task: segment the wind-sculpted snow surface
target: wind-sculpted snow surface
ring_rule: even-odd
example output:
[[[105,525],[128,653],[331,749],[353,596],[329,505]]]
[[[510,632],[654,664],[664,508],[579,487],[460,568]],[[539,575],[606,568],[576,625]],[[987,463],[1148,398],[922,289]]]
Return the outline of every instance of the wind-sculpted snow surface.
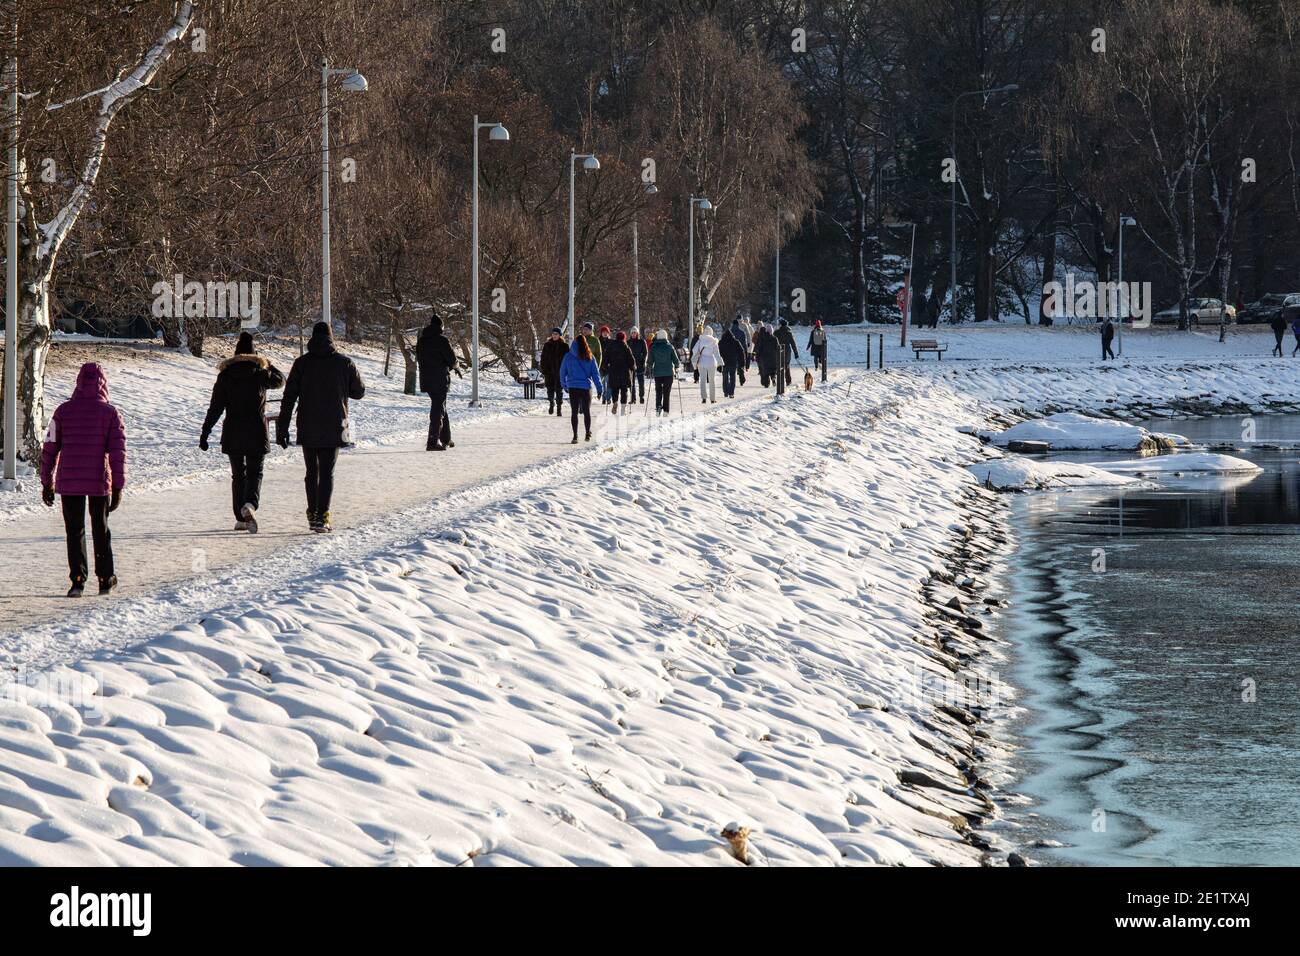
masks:
[[[978,456],[977,443],[953,422],[981,420],[978,405],[928,383],[878,380],[842,383],[729,417],[676,443],[627,453],[593,476],[483,508],[453,527],[431,528],[422,543],[331,569],[249,610],[219,612],[127,651],[14,681],[0,699],[0,864],[183,863],[462,864],[737,864],[720,832],[733,821],[750,828],[750,863],[974,863],[982,853],[958,832],[984,809],[952,762],[972,731],[915,688],[955,678],[928,625],[920,589],[964,527],[961,501],[975,481],[962,465]]]

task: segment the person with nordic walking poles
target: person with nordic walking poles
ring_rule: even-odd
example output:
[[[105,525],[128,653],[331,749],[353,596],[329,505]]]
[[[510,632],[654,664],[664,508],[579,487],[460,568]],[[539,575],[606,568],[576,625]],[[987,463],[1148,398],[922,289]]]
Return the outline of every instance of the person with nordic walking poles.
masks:
[[[672,385],[680,360],[676,350],[669,340],[668,332],[662,329],[657,332],[654,340],[650,346],[648,364],[651,374],[654,379],[656,416],[669,414]]]
[[[365,386],[352,360],[337,351],[329,323],[321,321],[315,324],[305,353],[296,359],[290,371],[277,423],[277,444],[286,449],[289,444],[289,427],[297,407],[296,434],[304,456],[308,527],[312,532],[325,533],[332,530],[330,511],[336,462],[340,448],[351,445],[348,400],[361,400],[365,394]]]
[[[456,356],[448,338],[443,332],[443,320],[434,311],[428,324],[419,337],[416,350],[420,389],[430,397],[431,405],[426,451],[438,451],[454,448],[446,407],[451,383],[451,372],[455,372],[458,377],[462,376]]]
[[[271,451],[266,416],[266,392],[284,387],[285,377],[268,359],[256,353],[252,333],[243,330],[238,337],[234,356],[221,363],[206,416],[201,429],[199,444],[200,450],[207,451],[212,430],[224,414],[220,450],[229,457],[232,479],[232,507],[235,518],[234,530],[258,533],[256,514],[259,507],[265,455]]]
[[[119,507],[126,478],[126,438],[123,420],[117,409],[109,403],[107,377],[98,363],[87,363],[80,367],[72,397],[57,408],[47,428],[42,450],[40,469],[43,504],[53,508],[56,494],[61,498],[71,585],[67,597],[81,597],[89,570],[85,538],[86,511],[90,514],[95,568],[100,595],[111,592],[117,585],[107,516]]]
[[[697,371],[701,399],[702,403],[717,403],[716,384],[719,370],[723,364],[718,341],[713,334],[711,326],[705,325],[692,348],[692,363]]]
[[[586,337],[580,334],[575,339],[561,365],[561,383],[569,394],[573,435],[571,443],[578,444],[578,421],[581,414],[585,425],[585,440],[591,441],[591,390],[593,386],[599,396],[605,391],[600,372]]]
[[[557,327],[552,329],[550,337],[543,347],[539,365],[546,386],[548,401],[548,414],[562,415],[564,390],[560,378],[560,370],[564,357],[568,354],[569,344],[564,338],[562,330]]]
[[[648,343],[641,335],[640,328],[632,327],[629,332],[628,346],[633,356],[635,364],[633,375],[631,399],[633,403],[645,403],[645,396],[646,366],[648,355]]]

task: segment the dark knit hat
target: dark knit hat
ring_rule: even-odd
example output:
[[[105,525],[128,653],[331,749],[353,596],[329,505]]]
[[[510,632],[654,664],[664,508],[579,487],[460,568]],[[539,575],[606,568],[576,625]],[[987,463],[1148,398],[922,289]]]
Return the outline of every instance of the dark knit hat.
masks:
[[[556,335],[563,335],[562,328],[556,327],[551,330],[551,334]]]
[[[323,339],[329,341],[334,340],[330,323],[322,320],[314,324],[311,337],[314,339]]]
[[[235,355],[253,354],[255,351],[253,337],[251,333],[247,331],[241,331],[238,337],[235,349]]]
[[[626,341],[627,337],[626,333],[620,330],[616,334],[616,339],[621,342]]]
[[[429,322],[429,326],[438,332],[442,331],[444,327],[443,319],[441,317],[435,310],[431,314]]]

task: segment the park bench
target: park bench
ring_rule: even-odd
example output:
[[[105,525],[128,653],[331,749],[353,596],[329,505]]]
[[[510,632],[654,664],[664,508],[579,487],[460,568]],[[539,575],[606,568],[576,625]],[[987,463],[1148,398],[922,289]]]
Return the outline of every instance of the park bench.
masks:
[[[530,369],[529,371],[520,375],[516,379],[516,383],[522,387],[524,399],[529,400],[536,398],[537,386],[540,380],[540,372],[536,369]]]
[[[911,344],[911,347],[914,352],[914,357],[919,361],[921,353],[928,352],[934,352],[939,360],[941,360],[943,352],[947,350],[947,345],[939,342],[933,339],[914,339]]]

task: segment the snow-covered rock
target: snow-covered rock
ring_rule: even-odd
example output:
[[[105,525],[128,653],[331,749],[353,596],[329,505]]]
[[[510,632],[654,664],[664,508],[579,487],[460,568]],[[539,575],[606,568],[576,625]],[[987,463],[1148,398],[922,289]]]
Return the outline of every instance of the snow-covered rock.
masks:
[[[1018,424],[999,433],[993,440],[994,445],[1006,447],[1014,442],[1042,442],[1052,450],[1143,450],[1152,451],[1188,445],[1188,440],[1182,436],[1152,432],[1144,427],[1115,420],[1098,418],[1078,413],[1064,412]]]
[[[1205,452],[1191,452],[1178,454],[1153,456],[1149,458],[1097,463],[1096,467],[1119,473],[1140,476],[1153,476],[1190,473],[1242,474],[1261,472],[1261,467],[1250,461],[1228,455]]]
[[[1034,490],[1073,487],[1108,487],[1140,484],[1138,479],[1105,471],[1105,466],[1068,462],[1039,461],[1020,457],[1009,457],[988,460],[968,467],[982,485],[998,490]]]

